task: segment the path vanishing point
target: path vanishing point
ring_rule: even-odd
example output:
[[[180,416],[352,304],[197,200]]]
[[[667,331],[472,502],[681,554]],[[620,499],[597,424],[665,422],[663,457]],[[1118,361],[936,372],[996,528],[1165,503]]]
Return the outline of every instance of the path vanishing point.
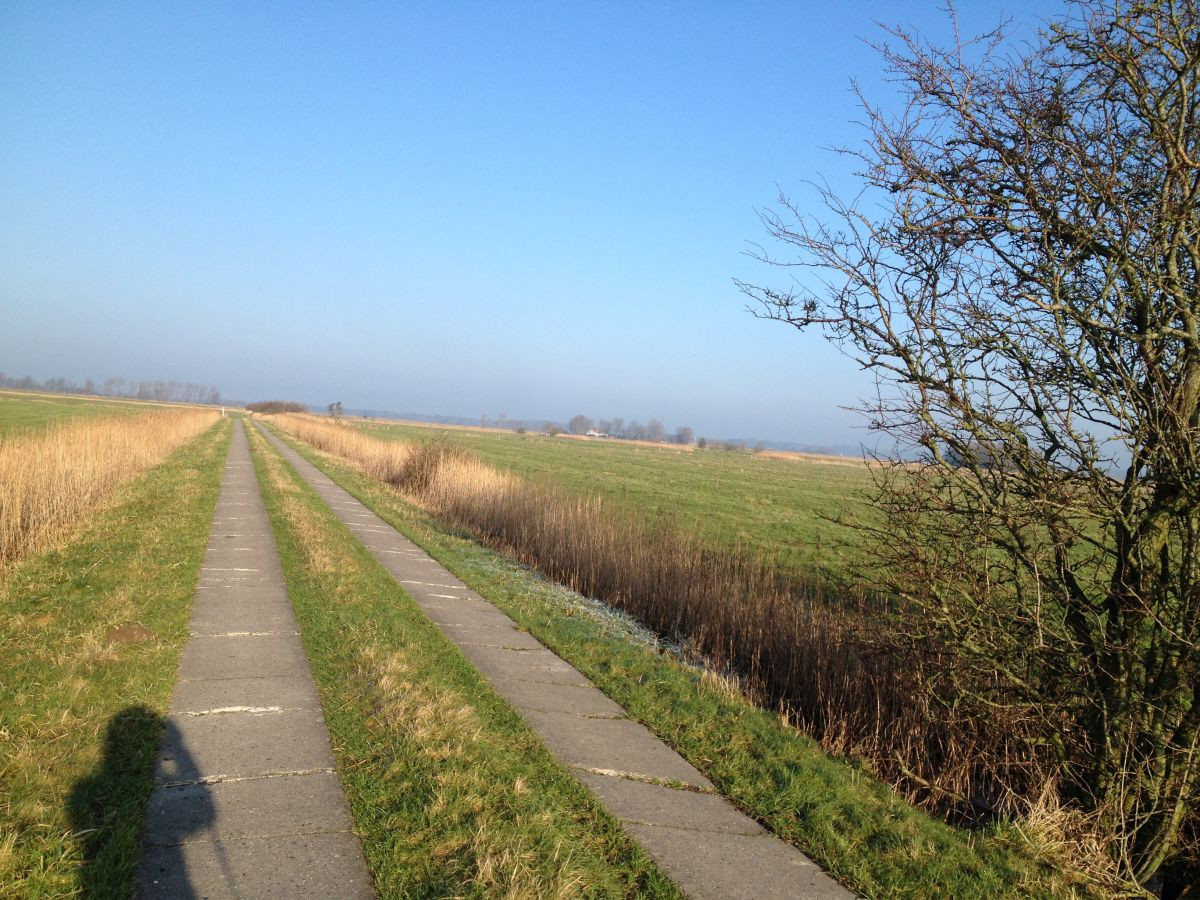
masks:
[[[327,733],[252,465],[243,422],[237,422],[191,620],[192,637],[183,654],[146,819],[138,888],[141,897],[370,897],[374,891],[333,764]],[[688,896],[696,898],[839,898],[852,896],[794,847],[775,837],[720,796],[709,780],[562,660],[266,429],[265,436],[440,629],[529,724],[555,756],[585,785]]]

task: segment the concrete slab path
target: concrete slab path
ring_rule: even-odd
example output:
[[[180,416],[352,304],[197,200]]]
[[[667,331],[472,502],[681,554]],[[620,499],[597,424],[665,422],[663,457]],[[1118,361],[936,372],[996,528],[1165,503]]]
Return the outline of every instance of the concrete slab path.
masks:
[[[157,764],[155,787],[147,806],[137,893],[143,898],[374,897],[373,887],[333,763],[327,731],[252,464],[243,422],[236,423],[190,622],[192,636],[183,654]]]
[[[594,686],[583,674],[557,656],[334,482],[260,425],[260,429],[350,530],[503,696],[519,711],[555,755],[568,766],[687,895],[696,898],[840,898],[853,896],[793,846],[775,837],[720,796],[707,778]]]

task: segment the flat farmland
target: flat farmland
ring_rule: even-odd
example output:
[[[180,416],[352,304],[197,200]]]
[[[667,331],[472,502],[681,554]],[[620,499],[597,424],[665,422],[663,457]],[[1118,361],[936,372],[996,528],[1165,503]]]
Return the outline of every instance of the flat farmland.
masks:
[[[360,426],[373,435],[411,441],[426,441],[439,436],[470,450],[489,463],[534,482],[549,483],[578,496],[600,495],[613,508],[631,513],[649,524],[666,523],[695,535],[711,546],[738,547],[764,556],[790,572],[819,575],[836,583],[847,583],[850,570],[867,552],[857,531],[832,519],[847,520],[872,516],[863,494],[872,486],[868,468],[852,460],[826,462],[715,450],[690,451],[668,445],[654,446],[614,440],[576,440],[539,435],[465,429],[441,429],[402,423],[367,423]]]
[[[162,407],[158,404],[136,401],[94,397],[55,395],[13,391],[0,391],[0,436],[74,419],[135,414]]]

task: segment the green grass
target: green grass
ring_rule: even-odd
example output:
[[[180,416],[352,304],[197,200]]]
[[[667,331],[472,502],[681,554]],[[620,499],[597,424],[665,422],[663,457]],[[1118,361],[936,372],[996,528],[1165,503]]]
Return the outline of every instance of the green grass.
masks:
[[[122,489],[113,504],[83,523],[78,536],[60,549],[31,557],[8,572],[0,587],[0,895],[6,897],[129,896],[132,891],[144,804],[152,786],[153,763],[182,647],[187,639],[187,621],[217,497],[230,431],[224,421]]]
[[[604,440],[587,441],[505,432],[430,429],[418,426],[374,424],[359,426],[376,436],[425,442],[438,435],[467,448],[491,464],[536,482],[549,482],[572,493],[602,496],[609,505],[633,512],[647,522],[667,522],[718,546],[739,547],[763,554],[788,571],[819,576],[841,585],[850,581],[849,570],[865,551],[858,532],[828,519],[872,515],[861,494],[872,484],[868,470],[862,465],[822,463],[711,450],[691,452]]]
[[[293,441],[295,447],[338,482],[574,666],[705,773],[727,797],[778,835],[796,844],[854,891],[871,897],[935,897],[1068,896],[1087,893],[1070,877],[1035,859],[1038,850],[1006,826],[971,832],[949,826],[908,805],[854,764],[825,756],[813,742],[749,702],[723,680],[706,675],[657,650],[651,638],[638,639],[638,630],[612,613],[521,568],[462,535],[445,532],[432,518],[403,502],[388,489]]]
[[[676,888],[549,753],[525,724],[260,435],[250,429],[255,462],[302,635],[320,692],[340,774],[379,893],[384,897],[497,896],[678,897]]]
[[[163,407],[157,404],[140,402],[58,395],[0,391],[0,437],[73,419],[136,414]]]

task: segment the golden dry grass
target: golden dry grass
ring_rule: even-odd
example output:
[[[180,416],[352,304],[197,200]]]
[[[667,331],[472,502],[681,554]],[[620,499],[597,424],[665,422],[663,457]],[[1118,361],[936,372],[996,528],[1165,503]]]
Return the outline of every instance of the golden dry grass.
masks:
[[[42,430],[0,439],[0,572],[21,558],[56,545],[67,535],[85,514],[103,503],[122,484],[165,459],[167,455],[211,426],[219,416],[215,411],[186,409],[64,423]]]
[[[301,440],[342,459],[349,461],[363,474],[392,484],[406,464],[412,452],[412,445],[398,441],[382,441],[367,436],[357,429],[302,414],[271,415],[270,420]]]

